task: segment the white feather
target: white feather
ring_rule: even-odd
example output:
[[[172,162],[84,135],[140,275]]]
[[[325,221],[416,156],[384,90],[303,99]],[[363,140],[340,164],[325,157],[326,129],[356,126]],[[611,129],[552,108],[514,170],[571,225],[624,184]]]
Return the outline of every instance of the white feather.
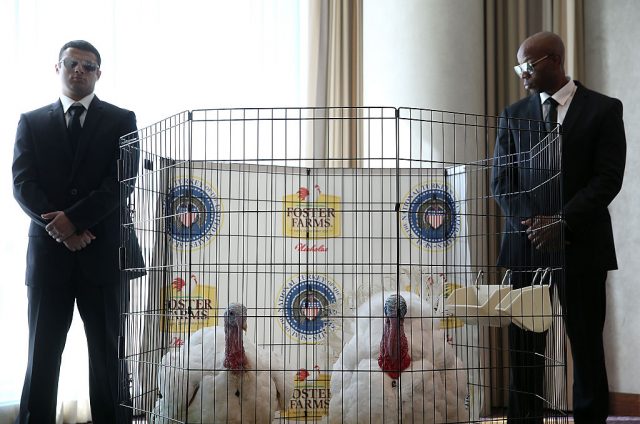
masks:
[[[284,371],[284,364],[279,355],[263,350],[244,337],[243,343],[248,364],[247,370],[240,373],[233,373],[224,368],[225,335],[223,327],[208,327],[195,332],[186,344],[179,349],[168,352],[162,359],[158,375],[158,388],[162,395],[157,401],[150,422],[161,424],[174,422],[165,418],[192,423],[233,423],[250,422],[259,424],[270,423],[293,390],[293,377]]]
[[[409,344],[411,365],[395,380],[381,370],[377,361],[383,329],[383,309],[385,297],[392,293],[383,289],[373,295],[357,309],[357,332],[345,346],[342,353],[334,365],[331,382],[332,397],[329,409],[331,423],[352,422],[396,422],[400,416],[403,422],[409,423],[466,421],[468,417],[465,401],[468,389],[466,375],[462,362],[456,357],[454,348],[446,343],[446,336],[432,316],[432,307],[413,292],[400,292],[406,301],[408,310],[404,320],[404,328]]]

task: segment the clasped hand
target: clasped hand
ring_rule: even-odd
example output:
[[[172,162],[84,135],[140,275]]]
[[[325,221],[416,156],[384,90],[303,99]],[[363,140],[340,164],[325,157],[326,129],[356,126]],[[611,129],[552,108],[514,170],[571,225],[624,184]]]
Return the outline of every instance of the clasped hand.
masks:
[[[561,233],[561,227],[562,221],[559,216],[536,216],[520,222],[527,227],[526,232],[533,246],[538,250],[552,250],[560,247]]]
[[[50,221],[45,227],[45,229],[51,237],[55,239],[59,243],[63,243],[71,251],[78,251],[88,246],[96,237],[89,230],[85,230],[81,233],[77,234],[75,225],[71,222],[63,211],[54,211],[40,215],[44,219]]]

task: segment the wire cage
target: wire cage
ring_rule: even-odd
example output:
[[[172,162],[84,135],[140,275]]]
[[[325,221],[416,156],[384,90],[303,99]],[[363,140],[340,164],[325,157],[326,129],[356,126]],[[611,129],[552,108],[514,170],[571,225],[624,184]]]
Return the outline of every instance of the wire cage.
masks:
[[[538,215],[548,217],[542,226],[562,246],[560,137],[535,123],[468,114],[408,108],[366,107],[358,108],[296,108],[192,110],[172,116],[121,140],[121,198],[124,210],[121,253],[124,273],[136,273],[137,278],[125,279],[120,362],[128,378],[123,386],[122,402],[147,422],[244,422],[419,423],[500,421],[510,394],[535,398],[545,422],[567,422],[565,340],[559,296],[563,271],[562,248],[528,249],[506,266],[500,258],[518,250],[509,240],[528,236],[527,227],[511,225]],[[526,343],[515,346],[506,335],[508,326],[515,326],[527,336],[543,340],[530,352]],[[493,151],[497,134],[518,133],[516,145]],[[509,392],[508,375],[522,371],[524,384]],[[145,264],[126,261],[139,246]],[[514,352],[535,357],[534,363],[514,360]]]

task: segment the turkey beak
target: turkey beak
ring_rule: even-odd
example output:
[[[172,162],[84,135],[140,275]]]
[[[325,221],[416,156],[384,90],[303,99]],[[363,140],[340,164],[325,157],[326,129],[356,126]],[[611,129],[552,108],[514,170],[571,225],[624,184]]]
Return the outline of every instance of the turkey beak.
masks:
[[[243,319],[242,328],[242,329],[245,333],[247,330],[247,323],[246,319]]]

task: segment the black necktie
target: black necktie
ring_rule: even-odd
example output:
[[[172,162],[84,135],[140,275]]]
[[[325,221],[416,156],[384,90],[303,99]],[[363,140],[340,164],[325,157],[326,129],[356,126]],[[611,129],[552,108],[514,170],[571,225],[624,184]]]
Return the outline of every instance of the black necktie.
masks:
[[[69,108],[70,118],[68,129],[69,133],[69,137],[72,149],[74,155],[77,148],[79,138],[82,128],[80,121],[80,117],[85,109],[83,105],[78,104],[74,104]]]
[[[548,109],[547,113],[545,117],[545,122],[546,128],[548,132],[552,131],[557,125],[557,110],[558,102],[550,96],[545,102],[546,105],[548,105]]]

